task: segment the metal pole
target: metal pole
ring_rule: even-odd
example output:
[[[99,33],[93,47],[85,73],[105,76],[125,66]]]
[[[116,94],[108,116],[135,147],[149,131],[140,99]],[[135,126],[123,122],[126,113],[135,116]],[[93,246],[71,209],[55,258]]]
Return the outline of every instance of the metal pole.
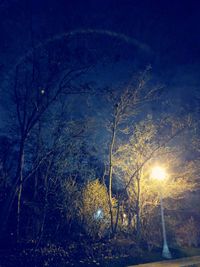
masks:
[[[166,235],[165,221],[164,218],[164,211],[163,204],[162,193],[161,191],[160,198],[161,214],[162,227],[163,237],[163,247],[162,256],[167,259],[171,259],[172,257],[168,247]]]

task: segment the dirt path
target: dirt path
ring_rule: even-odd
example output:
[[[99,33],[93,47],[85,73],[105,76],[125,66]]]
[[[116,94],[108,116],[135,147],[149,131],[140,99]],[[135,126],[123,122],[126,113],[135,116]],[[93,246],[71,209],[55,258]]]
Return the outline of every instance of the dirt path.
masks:
[[[170,260],[159,262],[150,263],[144,264],[135,265],[127,266],[128,267],[137,267],[135,266],[142,267],[200,267],[200,256],[194,256],[196,257],[191,257],[178,259],[174,260]],[[198,264],[199,265],[194,265],[194,264]]]

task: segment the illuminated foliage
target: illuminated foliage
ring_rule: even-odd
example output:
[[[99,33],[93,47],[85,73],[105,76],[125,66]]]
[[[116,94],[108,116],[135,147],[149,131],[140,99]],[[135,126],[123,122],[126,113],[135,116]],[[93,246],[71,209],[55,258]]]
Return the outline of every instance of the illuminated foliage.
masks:
[[[186,152],[183,146],[178,143],[179,136],[170,139],[173,134],[180,131],[180,129],[184,129],[184,124],[171,127],[172,123],[168,120],[169,126],[167,127],[173,129],[171,134],[168,130],[166,134],[166,122],[163,124],[162,120],[158,121],[153,121],[152,117],[148,115],[147,119],[141,121],[134,125],[132,133],[129,133],[129,142],[126,143],[119,146],[114,158],[114,171],[121,181],[127,191],[129,206],[131,209],[128,214],[137,221],[133,226],[136,230],[137,234],[141,237],[141,226],[151,221],[151,214],[158,205],[161,191],[164,198],[174,198],[176,199],[182,196],[184,192],[194,189],[196,183],[194,175],[194,162],[185,160],[183,165],[183,157]],[[153,178],[151,174],[153,166],[158,165],[165,167],[167,173],[166,177],[163,181],[159,181]]]
[[[106,189],[105,185],[101,184],[98,179],[95,180],[87,183],[84,189],[83,190],[82,196],[83,200],[82,215],[83,215],[84,227],[86,231],[92,238],[99,237],[103,237],[108,231],[110,226],[109,213],[109,206],[107,189]]]

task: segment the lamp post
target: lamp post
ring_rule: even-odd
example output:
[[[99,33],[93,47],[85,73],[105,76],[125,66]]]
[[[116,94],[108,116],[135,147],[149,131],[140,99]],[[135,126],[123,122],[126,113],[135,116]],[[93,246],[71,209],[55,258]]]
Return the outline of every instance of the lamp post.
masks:
[[[163,199],[162,196],[162,187],[160,187],[160,198],[161,216],[162,227],[163,239],[163,245],[162,256],[167,259],[171,259],[172,257],[170,251],[168,247],[167,240],[166,231],[164,215]],[[152,171],[152,177],[157,180],[161,182],[165,180],[166,178],[166,173],[164,169],[160,167],[154,167]]]

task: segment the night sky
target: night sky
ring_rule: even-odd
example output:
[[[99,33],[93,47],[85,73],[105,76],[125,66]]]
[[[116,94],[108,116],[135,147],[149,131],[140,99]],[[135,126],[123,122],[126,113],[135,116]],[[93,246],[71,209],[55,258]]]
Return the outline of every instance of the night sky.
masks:
[[[122,227],[127,220],[126,227],[134,223],[134,231],[130,230],[129,237],[135,236],[137,247],[130,247],[140,253],[141,218],[145,217],[143,225],[149,235],[158,230],[156,213],[159,201],[158,194],[168,184],[162,198],[167,201],[180,195],[180,200],[176,204],[177,221],[176,230],[184,219],[194,213],[199,222],[199,208],[196,204],[199,200],[199,168],[200,150],[199,146],[200,80],[200,0],[184,0],[0,0],[0,143],[0,212],[0,246],[1,251],[1,230],[9,237],[7,245],[21,242],[25,236],[37,248],[43,243],[48,245],[49,240],[55,241],[54,235],[68,242],[68,234],[73,238],[87,236],[87,218],[98,221],[99,230],[103,221],[107,225],[101,238],[114,236],[118,229],[117,223],[122,219]],[[91,199],[90,216],[85,213],[85,192],[89,192],[87,196],[94,196],[85,186],[93,183],[93,178],[97,181],[94,188],[100,200],[96,207]],[[169,176],[161,167],[162,183],[157,187],[158,180],[151,183],[150,170],[159,160],[161,166],[167,165]],[[167,206],[169,222],[175,225],[170,213],[170,206]],[[182,228],[183,234],[189,234],[192,228]],[[68,221],[62,220],[69,215],[68,207],[72,208]],[[179,205],[185,208],[182,217]],[[162,214],[162,224],[164,236],[164,215]],[[200,246],[199,228],[198,224],[198,238],[197,242]],[[80,252],[78,243],[75,252]],[[139,199],[143,192],[144,201]],[[145,220],[150,228],[145,228]],[[104,211],[105,216],[97,213]],[[100,185],[105,191],[99,191]],[[181,204],[181,196],[185,202]],[[153,208],[147,212],[151,204]],[[116,223],[112,220],[116,215]],[[28,233],[32,226],[32,234]],[[161,238],[160,232],[157,241]],[[192,223],[189,219],[188,226]]]
[[[77,31],[94,31],[97,38],[96,44],[93,43],[93,48],[98,50],[102,47],[107,47],[115,41],[121,42],[115,56],[116,57],[115,64],[105,67],[100,66],[90,75],[95,77],[100,85],[111,82],[113,84],[125,81],[127,82],[130,77],[132,72],[149,63],[152,67],[153,77],[161,83],[165,85],[170,95],[177,96],[184,101],[190,101],[199,89],[200,81],[199,75],[200,65],[200,5],[199,1],[139,1],[135,0],[113,1],[99,1],[95,0],[91,1],[72,1],[66,0],[52,1],[2,0],[0,3],[0,30],[1,34],[0,51],[0,69],[1,85],[0,89],[1,95],[1,100],[5,98],[5,91],[10,90],[4,81],[12,79],[12,71],[18,62],[31,50],[31,35],[34,39],[34,46],[40,45],[51,40],[62,39],[62,36],[70,32]],[[75,36],[74,40],[80,38],[87,40],[89,34],[82,34],[82,36]],[[106,31],[106,35],[101,33]]]

